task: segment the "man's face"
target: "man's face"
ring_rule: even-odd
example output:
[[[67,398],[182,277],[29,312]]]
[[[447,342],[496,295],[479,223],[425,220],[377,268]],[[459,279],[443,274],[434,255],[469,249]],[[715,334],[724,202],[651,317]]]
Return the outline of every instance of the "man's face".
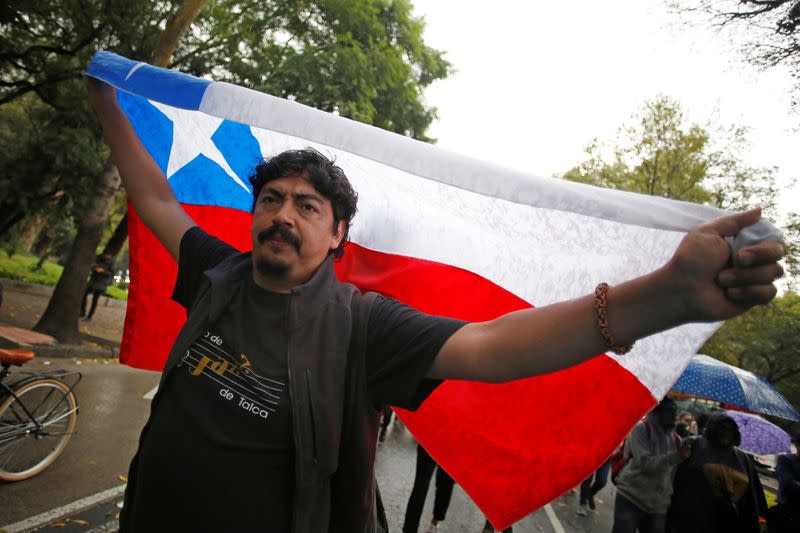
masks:
[[[310,278],[331,251],[339,245],[344,233],[344,222],[340,221],[334,231],[333,210],[330,201],[317,191],[311,182],[301,176],[290,176],[269,181],[263,187],[255,204],[251,231],[254,262],[257,274],[271,280],[289,282],[292,286],[302,284]]]

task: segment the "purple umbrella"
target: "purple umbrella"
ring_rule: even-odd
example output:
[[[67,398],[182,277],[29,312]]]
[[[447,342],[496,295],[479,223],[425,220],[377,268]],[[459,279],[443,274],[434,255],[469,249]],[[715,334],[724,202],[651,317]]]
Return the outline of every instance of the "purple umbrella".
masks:
[[[739,428],[741,436],[741,443],[739,448],[745,451],[761,455],[784,453],[790,451],[791,438],[785,431],[760,416],[737,411],[727,411],[726,413],[735,421]]]

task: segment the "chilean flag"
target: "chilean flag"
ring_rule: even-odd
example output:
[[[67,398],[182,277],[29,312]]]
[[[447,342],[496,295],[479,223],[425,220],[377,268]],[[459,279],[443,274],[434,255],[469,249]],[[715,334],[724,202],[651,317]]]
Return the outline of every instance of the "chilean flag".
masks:
[[[352,241],[335,270],[342,280],[395,298],[427,313],[481,322],[518,309],[545,305],[591,293],[599,281],[618,283],[656,269],[668,259],[687,230],[724,213],[714,208],[529,175],[455,154],[421,142],[282,99],[226,83],[215,82],[129,60],[108,52],[97,52],[86,73],[118,87],[119,102],[188,214],[204,229],[242,250],[249,250],[252,195],[248,177],[261,158],[309,145],[336,159],[359,194],[359,209],[351,231]],[[720,324],[691,324],[643,339],[628,355],[600,354],[583,364],[555,373],[499,385],[452,381],[443,383],[415,413],[400,411],[401,418],[435,460],[459,483],[497,528],[501,530],[578,484],[611,454],[632,426],[671,388],[692,356]],[[183,309],[170,300],[177,265],[132,212],[130,220],[131,283],[121,356],[123,364],[159,371],[185,318]],[[751,227],[750,241],[776,232],[766,221]],[[547,147],[531,147],[531,161],[538,151]]]

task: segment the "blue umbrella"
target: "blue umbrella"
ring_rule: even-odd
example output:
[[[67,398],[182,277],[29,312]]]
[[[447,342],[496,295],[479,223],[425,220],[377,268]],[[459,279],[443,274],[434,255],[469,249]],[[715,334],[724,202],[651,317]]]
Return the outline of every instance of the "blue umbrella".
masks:
[[[705,355],[696,354],[673,387],[676,391],[717,401],[751,411],[770,415],[794,421],[800,421],[800,415],[784,396],[762,377],[756,374],[722,362]]]

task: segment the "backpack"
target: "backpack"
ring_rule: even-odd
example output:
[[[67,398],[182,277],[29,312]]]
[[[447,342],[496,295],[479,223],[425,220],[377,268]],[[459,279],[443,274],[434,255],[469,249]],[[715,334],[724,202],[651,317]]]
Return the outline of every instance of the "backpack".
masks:
[[[625,451],[628,440],[629,437],[626,437],[623,442],[614,452],[610,457],[611,467],[611,481],[616,485],[618,476],[622,469],[630,460],[630,456],[625,457]],[[651,431],[649,422],[645,419],[643,423],[645,427],[648,441],[651,439]],[[680,448],[680,439],[673,431],[672,435],[675,441],[676,449]]]

